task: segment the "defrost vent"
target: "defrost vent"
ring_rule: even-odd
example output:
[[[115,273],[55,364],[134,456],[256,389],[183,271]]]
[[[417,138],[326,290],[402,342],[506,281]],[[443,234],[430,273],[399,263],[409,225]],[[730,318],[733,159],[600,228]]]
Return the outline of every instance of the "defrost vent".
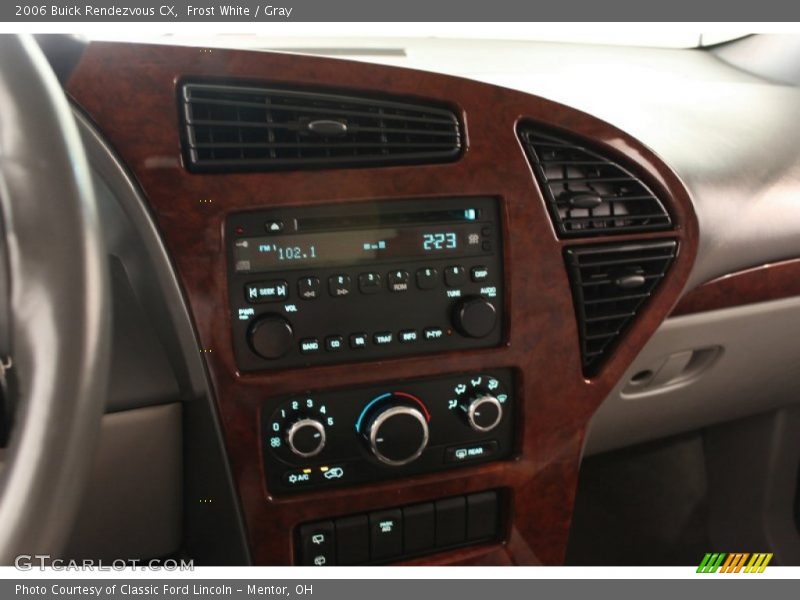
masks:
[[[558,233],[560,237],[579,237],[670,229],[672,224],[669,214],[659,199],[640,178],[601,151],[588,148],[583,141],[565,136],[543,133],[534,126],[524,125],[519,128],[519,134],[547,202]]]
[[[579,247],[566,249],[566,259],[579,330],[583,368],[586,375],[593,375],[624,332],[631,324],[639,311],[655,291],[676,256],[678,243],[670,240],[661,242]]]
[[[194,171],[207,172],[394,165],[432,163],[454,160],[461,154],[463,133],[456,115],[450,110],[405,102],[325,93],[240,85],[186,83],[181,86],[180,102],[184,129],[183,144],[188,167]]]

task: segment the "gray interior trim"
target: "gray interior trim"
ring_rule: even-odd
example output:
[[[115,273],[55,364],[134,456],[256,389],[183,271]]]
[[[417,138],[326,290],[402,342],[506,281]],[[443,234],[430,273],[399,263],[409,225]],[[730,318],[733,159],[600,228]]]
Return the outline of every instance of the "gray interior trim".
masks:
[[[184,550],[200,564],[251,564],[238,498],[235,489],[216,412],[214,396],[199,351],[199,347],[185,301],[172,266],[146,202],[132,176],[88,119],[76,110],[75,115],[94,172],[109,192],[107,200],[118,204],[128,221],[127,225],[109,230],[109,246],[122,265],[136,300],[164,350],[183,401],[184,499]],[[200,499],[214,499],[201,504]],[[104,206],[104,214],[112,210]]]
[[[779,83],[794,85],[800,85],[800,36],[787,34],[760,34],[746,37],[713,47],[710,51],[725,63],[754,75]]]
[[[800,297],[668,319],[656,332],[619,383],[604,401],[591,420],[584,452],[592,454],[769,411],[800,402]],[[648,371],[651,377],[640,377],[640,383],[631,382],[635,375]]]
[[[18,553],[58,553],[69,531],[88,472],[106,392],[110,342],[110,299],[104,247],[87,160],[72,114],[59,83],[31,37],[0,35],[0,194],[11,278],[12,353],[19,380],[20,402],[0,479],[0,564],[9,564]]]
[[[182,538],[182,405],[177,403],[120,412],[104,416],[101,425],[100,441],[93,464],[90,485],[84,495],[76,522],[64,553],[65,557],[80,559],[88,558],[101,559],[108,564],[115,560],[144,559],[169,555],[179,551]]]

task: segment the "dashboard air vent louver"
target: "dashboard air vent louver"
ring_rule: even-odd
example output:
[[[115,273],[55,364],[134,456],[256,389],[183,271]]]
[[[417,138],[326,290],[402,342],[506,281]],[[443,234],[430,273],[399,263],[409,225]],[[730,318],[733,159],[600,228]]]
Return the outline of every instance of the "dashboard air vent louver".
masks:
[[[237,171],[332,167],[377,166],[442,162],[456,159],[461,152],[462,136],[458,118],[450,110],[401,102],[324,93],[233,85],[187,83],[182,86],[181,100],[184,129],[184,148],[190,169],[196,171]]]
[[[577,237],[669,229],[672,225],[670,217],[661,202],[643,181],[609,157],[589,148],[580,140],[546,134],[529,125],[522,125],[519,133],[553,217],[560,237]]]
[[[566,249],[566,259],[578,324],[584,373],[593,374],[615,342],[632,321],[638,311],[656,289],[676,255],[677,245],[675,241],[617,245],[590,246]]]

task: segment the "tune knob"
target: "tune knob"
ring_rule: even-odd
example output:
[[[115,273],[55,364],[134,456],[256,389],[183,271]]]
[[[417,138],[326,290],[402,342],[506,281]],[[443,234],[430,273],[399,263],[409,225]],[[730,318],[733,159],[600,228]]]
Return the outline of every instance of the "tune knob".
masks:
[[[429,437],[428,419],[422,408],[413,401],[406,401],[395,394],[367,412],[363,425],[360,430],[370,451],[379,462],[391,466],[402,466],[412,462],[420,456],[427,446]]]
[[[495,306],[489,301],[482,297],[469,297],[460,301],[455,307],[453,314],[453,322],[456,329],[466,336],[474,338],[483,338],[490,334],[495,328],[497,317],[497,312]]]
[[[294,332],[289,322],[279,314],[268,314],[257,319],[253,322],[248,331],[248,339],[251,347],[255,353],[266,359],[276,359],[285,355],[294,346]]]
[[[494,396],[490,394],[479,394],[461,405],[468,423],[473,430],[484,433],[491,431],[499,424],[503,416],[503,408],[501,402]]]
[[[286,433],[286,441],[289,448],[295,455],[305,458],[310,458],[320,453],[325,446],[326,440],[325,428],[322,423],[314,419],[308,418],[303,418],[293,423],[288,429]]]

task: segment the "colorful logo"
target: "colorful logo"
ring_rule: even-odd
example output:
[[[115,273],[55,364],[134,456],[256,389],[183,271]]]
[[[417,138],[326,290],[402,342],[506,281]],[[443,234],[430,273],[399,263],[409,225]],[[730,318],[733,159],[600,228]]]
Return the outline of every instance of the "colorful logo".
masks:
[[[763,573],[773,556],[773,553],[706,553],[697,569],[697,573],[737,573],[741,572],[746,573]]]

